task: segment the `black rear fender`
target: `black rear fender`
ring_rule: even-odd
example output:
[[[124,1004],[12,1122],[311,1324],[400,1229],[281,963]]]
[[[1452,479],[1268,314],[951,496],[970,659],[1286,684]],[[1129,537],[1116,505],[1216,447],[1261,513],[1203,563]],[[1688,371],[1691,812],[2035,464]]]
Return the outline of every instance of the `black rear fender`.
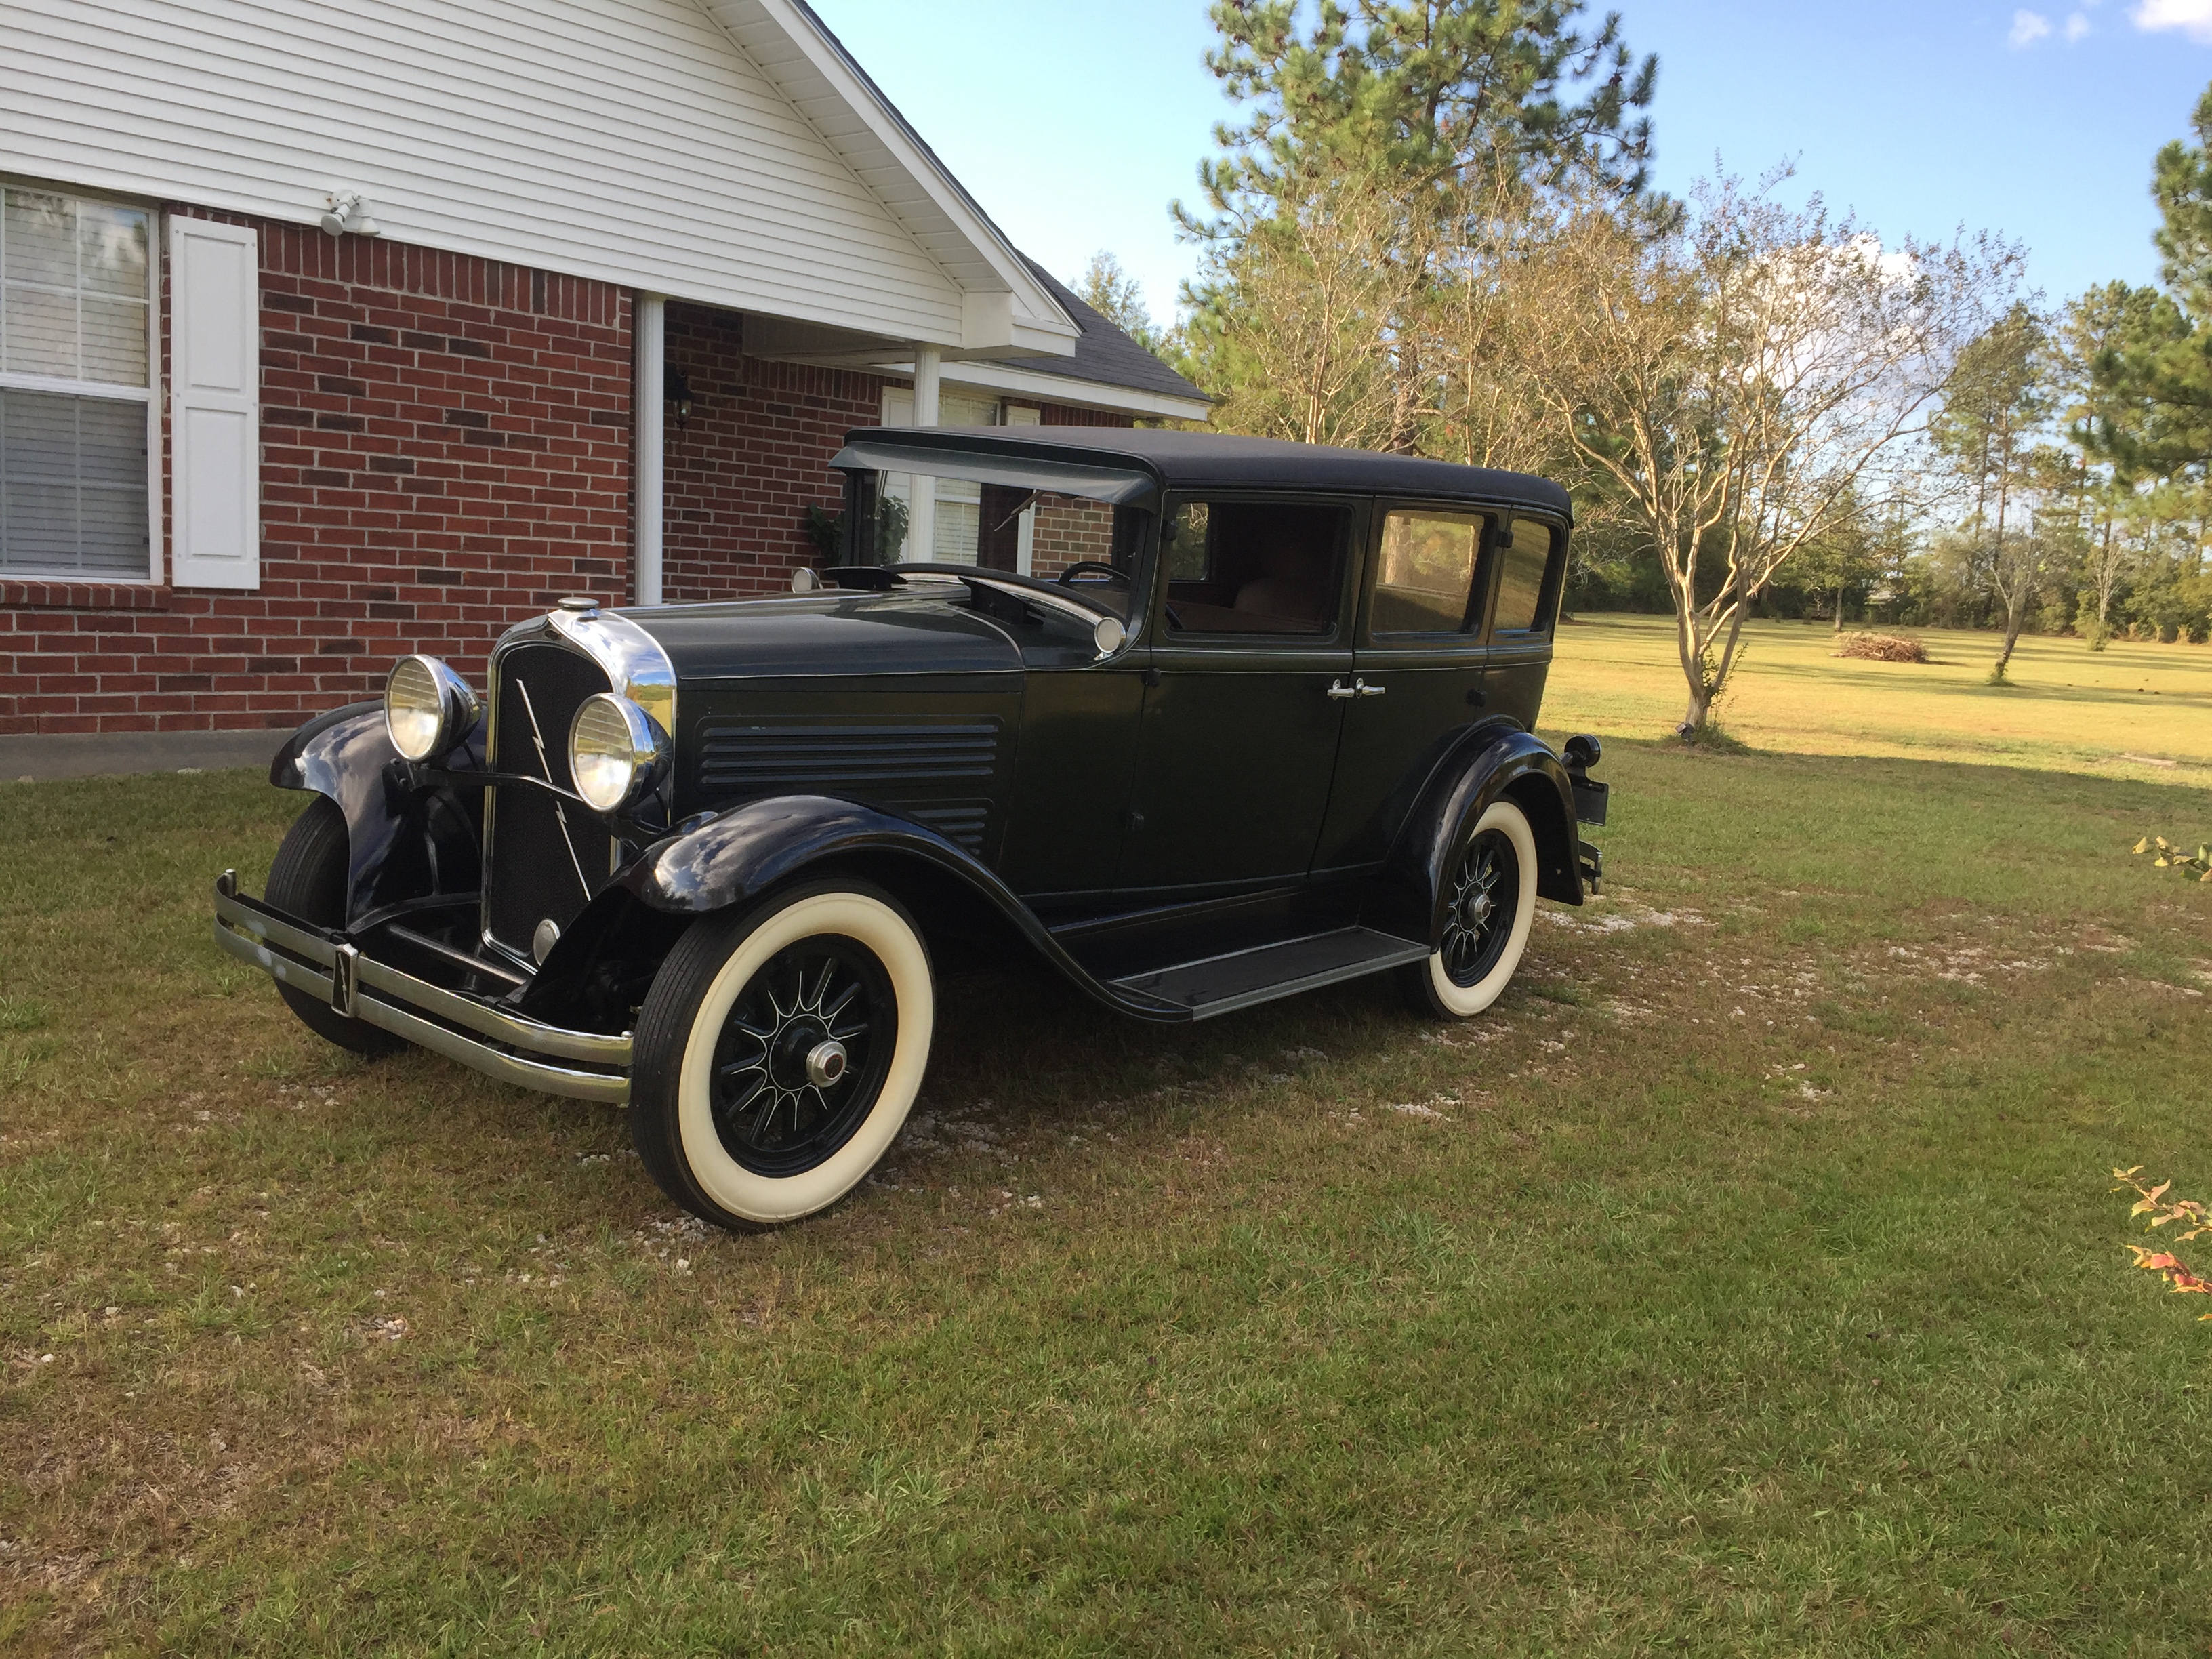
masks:
[[[344,816],[349,833],[348,921],[396,902],[441,894],[471,894],[480,888],[481,791],[417,784],[414,769],[391,745],[380,702],[363,702],[334,710],[301,726],[276,753],[269,775],[274,787],[321,793],[334,800]],[[440,763],[447,770],[468,771],[482,765],[482,722]]]
[[[1539,896],[1570,904],[1583,902],[1570,781],[1562,763],[1541,741],[1510,720],[1500,720],[1472,727],[1435,767],[1397,836],[1365,908],[1365,925],[1410,939],[1433,944],[1442,935],[1441,904],[1449,864],[1474,823],[1497,800],[1511,799],[1527,816],[1537,846]]]

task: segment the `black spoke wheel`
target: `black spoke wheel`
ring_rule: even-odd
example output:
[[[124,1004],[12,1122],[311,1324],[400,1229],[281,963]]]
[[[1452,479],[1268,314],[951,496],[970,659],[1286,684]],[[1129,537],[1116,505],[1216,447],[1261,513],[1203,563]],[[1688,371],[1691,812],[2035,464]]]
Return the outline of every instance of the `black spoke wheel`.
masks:
[[[1439,949],[1446,975],[1457,987],[1473,988],[1494,969],[1510,938],[1518,903],[1519,864],[1510,841],[1504,831],[1494,829],[1480,832],[1469,843],[1453,872],[1446,902],[1446,919]]]
[[[856,939],[819,936],[787,947],[769,960],[742,992],[728,1016],[714,1058],[712,1109],[724,1149],[741,1165],[761,1175],[782,1177],[815,1168],[844,1145],[874,1103],[888,1070],[896,1018],[896,998],[880,959]]]
[[[843,878],[799,885],[691,925],[659,969],[635,1027],[629,1110],[634,1141],[648,1171],[670,1196],[702,1218],[734,1230],[758,1231],[814,1214],[841,1200],[879,1160],[902,1125],[922,1083],[934,1021],[934,983],[927,949],[914,921],[888,892]]]
[[[1486,1011],[1503,993],[1522,959],[1533,920],[1538,867],[1535,839],[1527,816],[1514,800],[1495,801],[1481,811],[1440,873],[1434,949],[1427,959],[1397,970],[1401,988],[1416,1012],[1434,1018],[1464,1018]]]

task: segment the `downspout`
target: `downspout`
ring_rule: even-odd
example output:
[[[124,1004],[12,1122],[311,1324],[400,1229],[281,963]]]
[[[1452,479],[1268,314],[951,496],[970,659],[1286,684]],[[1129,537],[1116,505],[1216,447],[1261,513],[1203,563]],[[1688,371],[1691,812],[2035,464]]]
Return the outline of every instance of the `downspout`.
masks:
[[[645,606],[662,603],[665,490],[665,297],[641,292],[635,296],[634,323],[635,360],[634,376],[635,453],[634,457],[634,548],[635,603]]]

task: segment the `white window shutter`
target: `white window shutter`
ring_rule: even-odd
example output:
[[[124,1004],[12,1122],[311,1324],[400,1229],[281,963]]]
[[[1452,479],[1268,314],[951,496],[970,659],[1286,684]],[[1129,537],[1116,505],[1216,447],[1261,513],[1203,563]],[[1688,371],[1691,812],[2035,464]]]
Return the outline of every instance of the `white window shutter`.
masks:
[[[252,228],[179,216],[170,220],[168,244],[172,289],[173,581],[176,586],[248,589],[258,587],[259,498],[258,244]]]

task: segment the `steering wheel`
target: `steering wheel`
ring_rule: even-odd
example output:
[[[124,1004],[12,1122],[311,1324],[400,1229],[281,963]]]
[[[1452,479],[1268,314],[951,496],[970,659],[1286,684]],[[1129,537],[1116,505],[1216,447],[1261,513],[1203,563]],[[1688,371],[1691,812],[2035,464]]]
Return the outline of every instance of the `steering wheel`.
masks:
[[[1133,585],[1129,573],[1114,565],[1103,562],[1085,560],[1071,564],[1054,579],[1061,586],[1073,586],[1073,579],[1080,572],[1090,571],[1100,573],[1110,579],[1118,580],[1126,586]]]

